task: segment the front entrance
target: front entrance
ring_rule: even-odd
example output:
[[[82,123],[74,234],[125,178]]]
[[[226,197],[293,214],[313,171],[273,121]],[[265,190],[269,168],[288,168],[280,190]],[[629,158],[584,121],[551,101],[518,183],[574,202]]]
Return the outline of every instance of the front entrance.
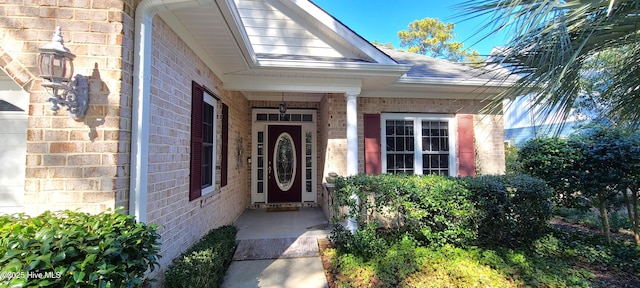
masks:
[[[301,126],[292,126],[270,125],[268,128],[267,164],[268,178],[268,203],[301,202],[302,190],[302,167]]]
[[[252,127],[251,186],[251,204],[258,204],[253,207],[260,207],[260,204],[281,203],[317,203],[318,191],[316,128],[316,111],[309,109],[289,109],[286,115],[281,115],[277,109],[261,108],[254,108],[252,112],[253,123]]]

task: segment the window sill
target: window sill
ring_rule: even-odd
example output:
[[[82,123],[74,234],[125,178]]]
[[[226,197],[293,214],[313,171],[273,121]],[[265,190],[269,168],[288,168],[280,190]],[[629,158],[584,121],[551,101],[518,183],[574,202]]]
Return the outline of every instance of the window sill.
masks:
[[[206,206],[214,202],[219,198],[220,192],[222,190],[215,190],[211,192],[204,195],[200,197],[199,202],[200,200],[200,206],[201,208]]]

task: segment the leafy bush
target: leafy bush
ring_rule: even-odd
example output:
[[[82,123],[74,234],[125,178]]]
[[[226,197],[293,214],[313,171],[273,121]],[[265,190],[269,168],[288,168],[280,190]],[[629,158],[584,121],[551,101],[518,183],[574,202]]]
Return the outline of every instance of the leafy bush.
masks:
[[[522,144],[518,151],[518,161],[521,166],[522,172],[544,180],[554,191],[552,200],[559,205],[569,207],[583,207],[585,202],[582,196],[573,192],[570,188],[574,167],[579,160],[581,156],[580,152],[571,146],[567,140],[560,138],[555,137],[551,138],[534,138]]]
[[[543,180],[522,174],[517,175],[504,175],[482,176],[474,178],[465,178],[468,187],[472,192],[477,202],[478,216],[478,243],[488,245],[504,245],[510,247],[516,247],[529,244],[545,232],[551,213],[551,205],[550,200],[551,190]]]
[[[345,178],[339,177],[336,182],[337,203],[341,203],[349,207],[349,215],[357,218],[359,227],[365,227],[369,225],[378,225],[377,221],[383,218],[388,221],[387,226],[396,232],[391,234],[399,238],[407,233],[425,245],[441,246],[448,243],[460,245],[469,242],[475,238],[474,218],[475,214],[474,205],[471,201],[470,194],[463,184],[456,178],[431,175],[412,176],[387,174],[381,175],[370,175],[361,174]],[[336,239],[348,237],[340,234],[346,231],[339,230],[334,233]],[[352,195],[356,195],[360,201],[355,201]]]
[[[463,245],[471,243],[476,237],[475,219],[477,214],[470,192],[459,179],[455,178],[432,175],[414,176],[410,177],[413,189],[407,189],[409,194],[406,201],[401,205],[406,219],[405,224],[406,232],[414,236],[419,242],[433,246],[441,246],[446,244]]]
[[[112,212],[105,212],[95,215],[70,211],[55,212],[46,212],[36,217],[31,217],[21,214],[0,216],[0,263],[2,275],[9,275],[17,277],[0,278],[0,286],[21,287],[51,286],[60,287],[141,287],[145,281],[144,274],[147,269],[154,270],[159,256],[160,244],[156,226],[136,222],[133,216]]]
[[[174,260],[165,273],[165,285],[168,287],[220,287],[227,269],[231,262],[236,246],[235,237],[236,239],[237,228],[233,226],[223,226],[212,230],[207,234],[196,244]]]
[[[374,257],[385,251],[388,247],[386,240],[377,233],[377,225],[370,224],[358,230],[353,234],[340,225],[337,225],[330,236],[331,240],[335,243],[340,243],[339,247],[340,253],[347,254],[352,254],[367,259]]]

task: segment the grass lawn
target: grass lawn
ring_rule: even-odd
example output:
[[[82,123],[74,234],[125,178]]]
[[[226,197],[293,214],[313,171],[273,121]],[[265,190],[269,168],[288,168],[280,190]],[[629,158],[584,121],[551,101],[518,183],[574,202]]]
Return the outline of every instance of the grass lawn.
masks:
[[[321,243],[321,252],[327,275],[331,287],[640,287],[640,249],[623,237],[618,237],[612,245],[606,245],[601,236],[589,230],[562,222],[554,221],[548,232],[526,249],[512,249],[501,247],[468,247],[462,248],[451,246],[434,248],[420,247],[409,239],[392,244],[387,250],[378,252],[368,259],[350,254],[343,254],[331,243],[327,241]]]

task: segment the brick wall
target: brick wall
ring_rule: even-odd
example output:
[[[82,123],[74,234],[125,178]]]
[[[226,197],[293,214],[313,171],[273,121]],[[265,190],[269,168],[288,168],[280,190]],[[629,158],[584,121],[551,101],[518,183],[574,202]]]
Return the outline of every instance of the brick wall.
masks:
[[[364,139],[363,114],[398,113],[431,113],[454,114],[474,114],[477,167],[482,174],[496,174],[504,172],[503,124],[501,115],[480,115],[479,111],[485,106],[478,100],[420,99],[380,98],[358,97],[357,101],[358,107],[358,123],[359,171],[364,171]],[[321,102],[320,113],[320,126],[330,131],[320,132],[320,152],[325,154],[319,163],[319,170],[323,170],[323,176],[334,171],[341,175],[346,175],[346,97],[341,94],[330,94]]]
[[[502,115],[491,115],[482,114],[474,116],[475,131],[476,159],[476,169],[482,174],[503,174],[505,171],[505,158],[504,141],[503,137],[504,133],[504,124]]]
[[[152,275],[161,280],[163,271],[174,258],[201,238],[208,231],[219,226],[232,223],[249,204],[248,183],[249,171],[245,162],[242,167],[236,166],[237,160],[238,143],[242,142],[243,155],[248,156],[250,151],[251,112],[249,103],[242,94],[223,90],[221,81],[195,54],[158,16],[153,20],[151,83],[151,93],[149,145],[148,222],[161,225],[162,247],[161,269]],[[193,201],[188,201],[189,185],[191,89],[191,81],[195,81],[209,89],[224,103],[229,106],[229,128],[228,186],[220,187],[220,156],[218,159],[216,175],[217,182],[215,191]],[[221,150],[222,141],[218,132],[217,145],[218,156]],[[218,109],[218,131],[222,131],[220,109]]]
[[[45,210],[74,209],[91,212],[96,212],[126,204],[128,184],[128,152],[130,143],[126,131],[130,125],[129,120],[130,90],[122,89],[130,80],[124,71],[131,69],[121,55],[131,49],[123,47],[131,40],[132,15],[123,12],[124,1],[63,1],[33,0],[28,1],[0,1],[0,55],[0,64],[30,95],[27,141],[25,192],[25,211],[31,214],[37,214]],[[85,119],[77,122],[68,117],[66,109],[62,108],[57,116],[53,116],[46,101],[49,96],[40,85],[36,64],[38,48],[50,41],[56,26],[61,26],[65,44],[77,56],[74,62],[75,72],[88,77],[90,93],[90,108]]]
[[[347,171],[347,160],[346,156],[347,152],[346,129],[346,97],[342,94],[327,94],[323,99],[320,104],[318,136],[320,143],[318,144],[319,152],[318,170],[322,181],[318,182],[325,182],[325,178],[329,173],[334,172],[340,175],[346,175]]]

